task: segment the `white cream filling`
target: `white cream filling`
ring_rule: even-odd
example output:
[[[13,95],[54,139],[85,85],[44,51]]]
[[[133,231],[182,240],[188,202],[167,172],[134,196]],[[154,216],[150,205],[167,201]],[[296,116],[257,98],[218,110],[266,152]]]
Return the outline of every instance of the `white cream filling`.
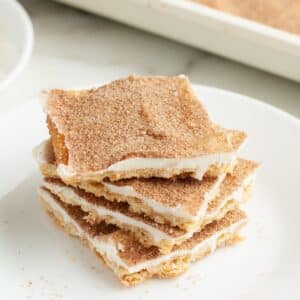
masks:
[[[211,189],[205,193],[203,204],[199,208],[198,212],[195,214],[191,214],[182,208],[181,204],[174,207],[167,206],[162,204],[158,202],[154,199],[146,197],[139,193],[131,186],[119,186],[107,183],[103,183],[106,188],[112,193],[119,194],[126,197],[134,197],[139,199],[154,211],[163,215],[169,215],[186,219],[189,221],[195,221],[202,217],[205,213],[207,208],[207,204],[218,194],[220,185],[225,178],[226,174],[222,174],[224,175],[220,175],[218,179]]]
[[[64,220],[65,224],[71,224],[75,227],[78,232],[78,236],[86,238],[91,243],[98,253],[105,256],[112,262],[118,266],[123,268],[127,270],[128,274],[134,273],[139,271],[153,267],[179,256],[184,256],[196,254],[204,250],[209,249],[213,252],[217,246],[217,242],[218,238],[227,233],[233,233],[237,230],[239,226],[245,222],[245,220],[242,220],[216,233],[201,243],[197,244],[194,248],[185,250],[180,250],[174,251],[166,255],[162,255],[154,259],[149,260],[133,266],[130,266],[123,261],[118,254],[119,253],[120,245],[115,244],[112,240],[104,240],[100,238],[88,236],[86,232],[84,232],[77,222],[70,217],[66,212],[53,198],[49,193],[43,190],[40,190],[40,193],[43,198],[54,210],[59,212],[62,216]]]
[[[94,211],[100,216],[105,216],[110,217],[123,224],[135,227],[145,231],[149,234],[155,243],[161,243],[162,241],[166,241],[171,244],[175,244],[177,241],[190,238],[195,233],[194,229],[178,237],[174,237],[162,231],[157,228],[143,222],[130,217],[123,214],[119,212],[110,210],[102,206],[100,206],[90,203],[76,193],[74,192],[72,188],[66,186],[62,186],[57,184],[44,181],[43,185],[47,188],[54,194],[60,197],[65,201],[71,201],[68,203],[78,205],[85,211]],[[206,215],[210,218],[217,216],[221,207],[225,205],[227,201],[232,199],[239,203],[242,200],[243,190],[249,183],[253,176],[249,176],[237,190],[230,195],[226,197],[219,207],[215,209],[212,213]],[[207,208],[207,204],[205,210],[205,213]]]
[[[176,171],[184,170],[190,172],[194,172],[190,175],[200,181],[211,165],[217,165],[228,164],[232,167],[236,158],[236,152],[231,152],[227,153],[222,153],[199,156],[199,157],[177,159],[169,158],[132,158],[121,161],[114,164],[105,169],[93,172],[87,172],[78,174],[69,166],[63,164],[59,164],[57,170],[59,176],[63,178],[67,178],[79,175],[84,178],[84,177],[94,175],[102,175],[107,172],[125,172],[134,170],[147,169],[158,169],[169,170],[176,173],[181,173]]]

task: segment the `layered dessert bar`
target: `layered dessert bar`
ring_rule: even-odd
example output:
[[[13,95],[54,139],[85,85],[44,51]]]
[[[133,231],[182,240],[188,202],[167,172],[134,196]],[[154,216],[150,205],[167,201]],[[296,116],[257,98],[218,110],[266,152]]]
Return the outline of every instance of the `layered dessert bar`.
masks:
[[[157,246],[161,252],[166,253],[176,244],[180,244],[191,237],[195,232],[200,230],[207,224],[215,220],[220,219],[230,210],[236,207],[250,196],[249,194],[254,178],[254,173],[258,165],[254,162],[242,159],[238,159],[232,174],[227,174],[225,178],[221,181],[216,192],[215,188],[210,179],[204,179],[202,183],[190,178],[171,181],[164,179],[147,179],[147,182],[139,182],[139,190],[144,193],[144,197],[148,197],[152,196],[152,204],[164,205],[165,210],[169,207],[169,219],[172,215],[172,209],[176,211],[178,215],[190,214],[189,223],[177,224],[173,218],[173,224],[167,221],[158,223],[155,211],[148,215],[142,212],[137,207],[132,208],[130,203],[126,202],[126,198],[121,201],[112,201],[103,196],[97,196],[78,187],[69,186],[63,183],[60,179],[50,178],[46,178],[43,183],[43,187],[58,197],[62,201],[72,205],[80,206],[82,210],[88,213],[88,220],[92,225],[104,221],[107,223],[116,225],[120,228],[130,232],[133,236],[147,247],[153,246]],[[208,201],[206,195],[213,195]],[[135,203],[142,200],[137,198]],[[135,184],[130,187],[136,188]]]
[[[187,270],[191,262],[201,259],[211,253],[219,247],[231,245],[240,240],[239,231],[242,226],[245,225],[247,219],[245,213],[238,209],[233,210],[227,213],[223,218],[208,225],[202,230],[196,233],[189,239],[179,246],[175,246],[169,254],[161,254],[157,247],[146,248],[140,243],[134,239],[124,231],[113,225],[109,225],[103,222],[96,225],[92,225],[85,220],[86,214],[77,206],[69,205],[59,200],[59,198],[42,188],[40,191],[40,198],[45,208],[65,230],[69,234],[76,236],[83,240],[95,253],[100,260],[112,270],[123,284],[127,286],[131,286],[141,282],[153,276],[161,278],[170,278],[181,274]]]
[[[35,148],[34,153],[44,179],[39,193],[41,201],[47,212],[69,233],[82,239],[117,276],[124,285],[131,286],[153,276],[167,278],[181,274],[188,269],[190,263],[209,254],[219,247],[240,241],[239,230],[246,222],[246,214],[238,208],[249,197],[258,163],[238,157],[238,152],[248,136],[242,131],[223,128],[212,121],[202,104],[195,95],[186,77],[181,75],[172,77],[154,76],[130,76],[93,89],[79,90],[50,90],[43,94],[42,101],[50,138]]]
[[[193,177],[200,180],[205,176],[210,177],[216,177],[222,173],[231,171],[239,146],[232,140],[232,132],[224,129],[214,124],[201,103],[194,93],[186,77],[181,75],[172,77],[147,76],[132,76],[112,82],[98,88],[87,90],[51,90],[44,93],[42,100],[58,168],[57,173],[66,183],[74,183],[82,181],[102,182],[105,178],[112,181],[134,177],[145,177],[173,178],[180,175]],[[244,141],[246,134],[241,132],[239,139]]]
[[[129,208],[134,212],[145,214],[159,223],[163,223],[167,222],[175,226],[187,229],[194,225],[205,212],[205,208],[210,201],[219,193],[219,188],[227,173],[223,173],[216,177],[206,177],[201,181],[191,178],[186,178],[186,180],[176,179],[170,180],[162,178],[135,178],[113,181],[105,180],[101,183],[86,181],[82,181],[72,185],[97,196],[101,196],[111,201],[126,202],[129,204]],[[52,145],[50,141],[45,141],[35,149],[35,155],[41,171],[44,177],[49,178],[60,178],[58,172]],[[237,147],[244,141],[240,139],[241,132],[237,131],[232,131],[232,139]],[[255,163],[248,162],[249,168],[252,166],[254,171]]]

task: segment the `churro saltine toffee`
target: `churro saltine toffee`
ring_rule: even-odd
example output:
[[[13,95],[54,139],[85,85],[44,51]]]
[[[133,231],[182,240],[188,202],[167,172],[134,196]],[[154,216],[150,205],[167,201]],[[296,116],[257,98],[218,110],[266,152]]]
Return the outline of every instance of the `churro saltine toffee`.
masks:
[[[89,90],[70,91],[58,90],[51,90],[44,94],[43,99],[44,109],[47,115],[47,121],[58,168],[59,176],[71,183],[78,181],[102,181],[105,177],[114,180],[135,177],[151,177],[170,178],[180,175],[188,175],[201,180],[203,176],[212,177],[231,170],[239,146],[233,144],[231,132],[215,125],[210,119],[203,106],[192,90],[188,80],[185,76],[165,77],[142,77],[131,76],[100,87]]]
[[[40,189],[40,199],[47,212],[70,234],[81,238],[116,275],[125,286],[132,286],[150,277],[169,278],[181,274],[189,268],[190,263],[210,254],[218,247],[231,245],[240,240],[239,231],[248,219],[240,207],[249,197],[258,166],[256,162],[239,157],[238,152],[248,136],[243,131],[223,128],[211,120],[203,105],[194,93],[187,78],[181,75],[172,77],[152,76],[130,76],[93,89],[85,90],[50,90],[43,94],[42,100],[50,137],[35,148],[34,153],[44,180]]]
[[[163,254],[155,247],[148,248],[134,239],[124,231],[113,225],[102,222],[96,225],[92,225],[84,220],[86,215],[78,206],[72,206],[60,201],[56,196],[44,189],[40,190],[40,199],[45,209],[68,234],[79,237],[83,242],[87,244],[90,248],[105,265],[114,272],[119,280],[126,286],[130,286],[135,285],[151,277],[166,278],[171,278],[180,275],[188,269],[191,262],[198,260],[210,254],[220,247],[232,245],[240,240],[239,231],[246,223],[246,216],[242,211],[237,209],[229,212],[220,220],[209,224],[199,232],[195,233],[192,237],[182,244],[173,248],[168,254]]]
[[[178,212],[189,213],[189,218],[187,223],[177,224],[175,218],[172,223],[165,219],[164,222],[157,222],[155,213],[147,215],[137,208],[132,208],[130,202],[126,202],[126,198],[121,201],[108,200],[103,196],[97,196],[80,188],[64,184],[60,179],[48,177],[44,179],[43,187],[47,188],[53,194],[60,198],[64,202],[79,206],[89,215],[88,221],[92,224],[99,223],[103,221],[116,225],[120,228],[126,230],[142,243],[147,246],[157,246],[161,252],[167,252],[176,244],[180,244],[192,236],[194,232],[199,231],[205,225],[217,219],[221,219],[227,211],[238,205],[249,197],[249,193],[254,179],[254,172],[257,168],[257,164],[251,161],[239,159],[235,166],[232,174],[227,174],[225,178],[218,184],[216,192],[216,185],[211,186],[210,180],[204,179],[208,184],[202,183],[193,179],[183,179],[173,182],[166,180],[171,184],[166,186],[162,184],[159,185],[160,189],[166,189],[165,193],[172,191],[172,186],[174,186],[175,193],[179,193],[165,209],[169,208],[169,214],[171,219],[172,208],[176,207]],[[148,179],[146,181],[155,180],[150,186],[156,190],[156,179]],[[167,200],[167,197],[163,198],[156,197],[157,203],[162,203],[161,199]],[[205,191],[199,189],[203,184]],[[200,185],[200,187],[188,186],[187,185]],[[134,205],[138,206],[139,198]],[[211,194],[213,197],[204,197]],[[179,195],[183,196],[181,202]],[[192,191],[196,188],[196,192]],[[155,191],[158,193],[159,189]]]

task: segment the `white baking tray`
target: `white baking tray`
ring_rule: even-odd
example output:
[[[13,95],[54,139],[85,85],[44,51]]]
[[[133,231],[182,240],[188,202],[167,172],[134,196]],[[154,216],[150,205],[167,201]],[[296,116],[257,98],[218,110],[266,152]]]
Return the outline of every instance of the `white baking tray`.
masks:
[[[293,35],[282,31],[234,16],[229,15],[192,2],[187,0],[58,0],[58,1],[78,7],[125,23],[208,51],[223,56],[293,80],[300,81],[300,36]]]

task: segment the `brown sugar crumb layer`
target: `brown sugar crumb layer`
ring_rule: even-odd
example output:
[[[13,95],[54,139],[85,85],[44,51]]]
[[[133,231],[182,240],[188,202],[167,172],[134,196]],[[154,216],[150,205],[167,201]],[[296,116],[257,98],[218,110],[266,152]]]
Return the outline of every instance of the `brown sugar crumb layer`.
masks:
[[[100,238],[107,242],[113,240],[120,245],[122,240],[122,248],[118,251],[124,254],[122,259],[127,261],[126,253],[129,253],[130,261],[136,264],[140,262],[132,252],[132,247],[136,247],[136,242],[132,242],[132,238],[122,238],[122,235],[116,233],[122,232],[114,227],[94,229],[89,229],[91,225],[83,221],[78,222],[82,216],[80,212],[77,212],[78,208],[72,206],[72,211],[68,211],[68,206],[61,205],[64,209],[71,217],[84,230],[85,234],[83,236],[74,225],[66,222],[63,216],[57,211],[41,196],[41,201],[46,211],[54,218],[57,223],[65,229],[67,233],[79,237],[93,250],[103,263],[113,270],[122,283],[127,286],[132,286],[154,276],[161,278],[170,278],[181,274],[188,269],[190,263],[200,259],[211,253],[214,250],[208,247],[200,250],[192,255],[183,256],[179,256],[150,268],[129,274],[124,268],[116,266],[114,262],[110,261],[103,253],[99,253],[87,239],[88,232],[97,233]],[[186,245],[188,249],[198,243],[208,238],[218,231],[238,222],[241,223],[234,232],[229,232],[222,235],[216,240],[216,247],[229,246],[241,240],[237,233],[241,227],[246,223],[245,215],[242,211],[237,210],[228,213],[224,219],[209,226],[201,238],[199,234],[195,239],[195,243],[190,240]],[[150,251],[142,247],[137,249],[137,256],[147,260],[162,254],[155,254],[155,250]],[[144,258],[143,251],[150,252]]]
[[[111,165],[124,159],[137,157],[166,158],[183,158],[192,157],[215,153],[224,153],[233,151],[233,147],[226,131],[214,125],[211,121],[203,106],[194,94],[186,77],[182,76],[162,77],[130,76],[130,77],[114,81],[101,87],[89,90],[74,91],[54,90],[49,91],[47,95],[46,108],[48,115],[48,124],[57,156],[58,163],[65,163],[67,158],[68,166],[77,172],[91,172],[105,169]]]

